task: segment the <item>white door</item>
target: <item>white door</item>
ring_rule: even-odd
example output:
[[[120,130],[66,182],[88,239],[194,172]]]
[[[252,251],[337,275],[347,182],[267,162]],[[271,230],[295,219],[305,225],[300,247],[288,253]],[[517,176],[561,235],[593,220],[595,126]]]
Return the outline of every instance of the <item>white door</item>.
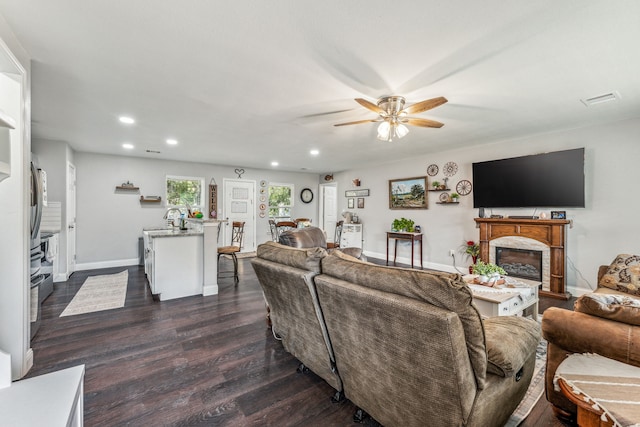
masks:
[[[76,169],[74,165],[70,163],[67,163],[67,211],[66,213],[67,223],[67,278],[75,271],[76,261]]]
[[[321,219],[320,227],[325,231],[327,238],[327,242],[334,242],[335,228],[337,220],[337,184],[333,183],[334,184],[321,184],[320,211],[319,216]]]
[[[235,221],[240,221],[245,222],[244,228],[243,245],[240,252],[251,252],[256,250],[256,181],[244,180],[223,179],[223,198],[224,210],[222,218],[227,220],[223,227],[224,233],[224,240],[220,239],[226,245],[230,244],[232,223]]]

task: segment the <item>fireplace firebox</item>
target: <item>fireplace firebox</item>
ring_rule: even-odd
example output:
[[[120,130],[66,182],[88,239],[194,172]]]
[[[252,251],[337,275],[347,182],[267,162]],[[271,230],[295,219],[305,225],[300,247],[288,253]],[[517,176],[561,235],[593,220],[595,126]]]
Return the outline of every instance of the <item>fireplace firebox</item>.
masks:
[[[495,263],[501,267],[507,272],[509,276],[538,281],[542,281],[542,251],[501,247],[495,247]]]

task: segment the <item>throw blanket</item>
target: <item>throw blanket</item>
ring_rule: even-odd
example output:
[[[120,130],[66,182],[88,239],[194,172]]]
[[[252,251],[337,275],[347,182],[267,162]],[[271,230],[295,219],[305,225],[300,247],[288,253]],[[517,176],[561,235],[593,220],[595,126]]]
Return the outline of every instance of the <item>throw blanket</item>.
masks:
[[[560,377],[571,387],[574,394],[583,398],[585,402],[590,403],[594,409],[603,411],[603,421],[607,421],[608,416],[615,426],[635,426],[640,425],[640,368],[626,364],[595,354],[572,354],[559,365],[554,378],[554,387],[559,391],[557,382]]]

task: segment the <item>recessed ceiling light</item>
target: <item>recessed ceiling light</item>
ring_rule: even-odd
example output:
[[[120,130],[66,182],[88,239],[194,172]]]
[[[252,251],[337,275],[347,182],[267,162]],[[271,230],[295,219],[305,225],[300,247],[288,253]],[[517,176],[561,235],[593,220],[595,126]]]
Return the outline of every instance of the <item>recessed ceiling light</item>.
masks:
[[[123,148],[128,149],[133,149],[134,147],[134,145],[129,143],[123,143],[122,146]]]
[[[174,139],[167,139],[166,142],[167,144],[172,145],[177,145],[178,143],[178,141]]]
[[[134,124],[135,122],[135,120],[133,118],[125,116],[120,116],[119,119],[120,122],[126,124]]]
[[[315,149],[314,149],[310,151],[310,154],[315,156],[319,154],[319,150]]]
[[[276,161],[272,161],[271,164],[271,166],[275,166],[274,167],[279,165],[280,164]]]

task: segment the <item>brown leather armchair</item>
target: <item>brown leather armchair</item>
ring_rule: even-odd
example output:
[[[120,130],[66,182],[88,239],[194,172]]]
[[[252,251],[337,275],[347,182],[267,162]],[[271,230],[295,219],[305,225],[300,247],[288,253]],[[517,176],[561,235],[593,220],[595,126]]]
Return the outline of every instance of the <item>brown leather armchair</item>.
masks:
[[[576,405],[569,401],[561,392],[554,389],[553,380],[557,367],[572,353],[595,353],[605,357],[635,366],[640,366],[640,326],[581,312],[552,307],[546,310],[543,315],[542,326],[542,335],[548,341],[545,386],[546,398],[553,405],[553,409],[557,416],[574,418],[577,410]],[[604,287],[598,287],[593,293],[597,295],[615,295],[633,297],[635,296]],[[607,270],[609,266],[600,266],[598,274],[598,283]]]

